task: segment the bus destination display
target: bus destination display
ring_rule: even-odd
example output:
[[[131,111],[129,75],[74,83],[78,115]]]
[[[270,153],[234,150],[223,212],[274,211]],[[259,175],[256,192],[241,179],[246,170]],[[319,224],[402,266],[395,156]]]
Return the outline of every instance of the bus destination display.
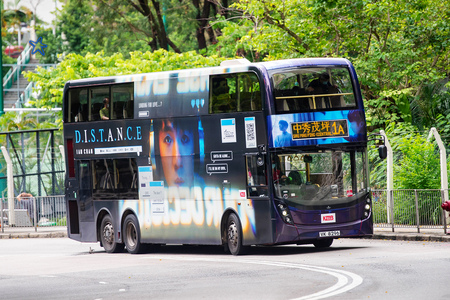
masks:
[[[292,135],[292,139],[295,140],[307,139],[320,138],[343,137],[348,137],[348,127],[347,120],[327,120],[325,121],[296,122],[291,123]]]

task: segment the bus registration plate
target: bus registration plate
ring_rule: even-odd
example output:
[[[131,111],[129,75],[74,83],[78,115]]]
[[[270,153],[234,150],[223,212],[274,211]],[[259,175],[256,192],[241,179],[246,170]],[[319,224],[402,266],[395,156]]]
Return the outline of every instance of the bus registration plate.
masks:
[[[326,231],[324,232],[319,232],[319,237],[330,237],[339,236],[341,235],[340,231]]]

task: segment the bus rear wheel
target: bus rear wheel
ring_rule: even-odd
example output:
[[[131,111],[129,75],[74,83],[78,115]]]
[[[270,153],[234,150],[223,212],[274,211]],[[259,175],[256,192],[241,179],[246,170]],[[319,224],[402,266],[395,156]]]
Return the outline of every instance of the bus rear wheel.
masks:
[[[124,248],[124,245],[120,243],[117,243],[115,237],[115,232],[112,220],[110,216],[111,215],[105,215],[102,220],[100,230],[100,235],[101,243],[107,253],[115,253],[122,252]]]
[[[132,254],[136,254],[142,252],[144,248],[140,241],[141,240],[140,235],[139,223],[135,215],[131,214],[125,218],[124,225],[124,240],[125,246],[128,252]]]
[[[124,235],[123,239],[128,252],[132,254],[134,254],[141,253],[144,247],[141,243],[141,233],[139,229],[139,223],[135,215],[129,215],[125,217],[124,226]]]
[[[241,225],[239,219],[236,215],[236,214],[233,213],[229,215],[227,223],[227,232],[226,230],[227,238],[227,245],[229,250],[232,255],[237,255],[242,254],[245,252],[245,248],[242,244],[242,230]]]
[[[324,239],[322,240],[318,240],[312,244],[317,248],[327,248],[331,246],[333,242],[333,239]]]

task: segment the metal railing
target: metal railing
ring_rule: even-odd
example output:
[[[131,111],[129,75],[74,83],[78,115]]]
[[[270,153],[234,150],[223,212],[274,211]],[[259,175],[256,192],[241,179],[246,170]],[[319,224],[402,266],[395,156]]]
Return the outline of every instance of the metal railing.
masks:
[[[0,205],[0,210],[1,214],[0,223],[2,230],[6,227],[34,227],[36,232],[38,227],[57,226],[67,226],[65,195],[59,195],[55,196],[34,197],[22,198],[19,202],[18,198],[14,198],[14,216],[12,216],[9,208],[8,207],[8,198],[1,198]]]
[[[441,207],[444,197],[444,190],[394,190],[390,191],[392,200],[392,205],[388,205],[388,190],[372,190],[373,212],[375,227],[391,227],[393,232],[396,228],[409,227],[415,227],[419,233],[421,228],[426,228],[443,229],[445,234],[447,230],[447,222],[445,213]]]
[[[421,229],[431,228],[436,229],[443,229],[447,234],[447,224],[446,215],[441,207],[444,197],[444,190],[391,190],[392,204],[389,208],[387,190],[372,190],[373,215],[375,227],[385,227],[394,229],[407,227],[416,228],[419,233]],[[9,211],[7,198],[1,198],[0,205],[0,210],[1,214],[0,223],[2,230],[5,226],[24,227],[34,227],[37,232],[37,227],[52,226],[67,226],[65,195],[59,195],[57,196],[50,196],[23,198],[20,202],[14,197],[14,216],[12,219]]]

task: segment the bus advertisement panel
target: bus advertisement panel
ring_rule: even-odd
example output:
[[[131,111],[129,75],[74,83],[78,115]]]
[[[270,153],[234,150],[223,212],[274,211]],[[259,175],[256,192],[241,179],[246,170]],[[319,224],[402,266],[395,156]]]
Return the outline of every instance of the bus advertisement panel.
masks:
[[[338,111],[332,111],[288,114],[272,115],[268,116],[269,134],[269,147],[285,147],[314,145],[331,144],[344,144],[360,142],[367,143],[367,132],[365,122],[364,111],[360,110],[340,110]]]
[[[82,123],[74,127],[66,126],[66,136],[73,136],[75,159],[82,161],[95,160],[89,175],[93,187],[94,215],[98,215],[105,205],[104,198],[105,194],[120,194],[121,190],[133,185],[131,180],[134,175],[137,179],[137,197],[128,199],[119,196],[109,210],[112,215],[118,218],[129,211],[136,214],[140,228],[142,242],[153,243],[182,243],[221,244],[220,234],[224,212],[228,210],[237,214],[241,223],[243,236],[248,243],[271,243],[270,237],[257,234],[257,225],[262,231],[270,230],[269,198],[266,179],[263,186],[267,192],[251,196],[252,191],[247,183],[246,170],[252,170],[246,167],[248,158],[243,154],[257,152],[257,143],[266,143],[264,127],[259,128],[257,124],[263,124],[263,116],[259,112],[250,116],[246,114],[230,117],[209,116],[190,118],[175,118]],[[117,165],[124,159],[133,158],[132,164],[137,165],[120,169]],[[261,212],[256,217],[255,206],[266,207],[257,209]]]

